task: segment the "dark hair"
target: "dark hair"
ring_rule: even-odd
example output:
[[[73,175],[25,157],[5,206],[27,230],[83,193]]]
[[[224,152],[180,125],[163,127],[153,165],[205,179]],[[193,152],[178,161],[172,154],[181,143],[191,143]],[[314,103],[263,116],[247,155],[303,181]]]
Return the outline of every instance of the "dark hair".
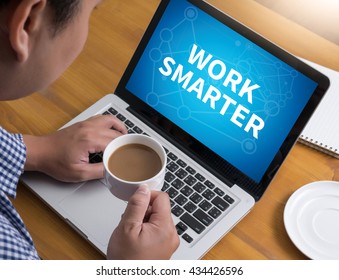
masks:
[[[54,36],[66,26],[74,17],[80,8],[80,6],[81,0],[47,0],[47,3],[51,9],[54,14],[53,13],[52,24],[52,35]],[[5,6],[9,4],[11,0],[0,0],[0,9]]]
[[[54,34],[55,35],[56,34],[66,26],[74,17],[80,8],[80,4],[81,0],[47,0],[47,1],[51,8],[54,13],[52,21],[52,26]]]

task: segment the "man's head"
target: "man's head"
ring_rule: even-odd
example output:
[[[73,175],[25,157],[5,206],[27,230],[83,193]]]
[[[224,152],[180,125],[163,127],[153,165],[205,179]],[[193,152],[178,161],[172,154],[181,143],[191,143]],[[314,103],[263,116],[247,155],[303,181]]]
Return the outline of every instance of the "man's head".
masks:
[[[39,90],[46,87],[61,75],[64,70],[70,65],[81,51],[87,38],[89,19],[92,11],[102,0],[0,0],[0,100],[5,100],[18,98]]]
[[[80,6],[81,0],[47,0],[47,4],[50,8],[52,11],[53,16],[51,20],[51,30],[53,35],[55,35],[65,27],[69,21],[73,20],[72,19],[76,14]],[[17,0],[13,1],[14,0],[0,0],[0,10],[5,8],[11,3],[18,2]]]

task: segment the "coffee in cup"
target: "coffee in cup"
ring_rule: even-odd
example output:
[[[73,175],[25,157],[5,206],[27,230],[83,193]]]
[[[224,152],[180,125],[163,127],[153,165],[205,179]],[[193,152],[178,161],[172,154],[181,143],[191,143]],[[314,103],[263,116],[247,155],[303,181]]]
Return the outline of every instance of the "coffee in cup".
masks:
[[[120,147],[111,154],[108,160],[108,168],[111,172],[113,174],[119,178],[126,181],[143,181],[153,177],[160,172],[162,165],[161,159],[157,152],[148,146],[141,144],[135,143],[131,143]]]
[[[103,160],[105,168],[105,178],[107,187],[109,188],[112,194],[121,199],[128,200],[139,186],[146,186],[152,190],[160,190],[162,187],[164,182],[166,163],[166,154],[161,144],[149,136],[136,134],[130,134],[121,136],[113,140],[105,149]]]

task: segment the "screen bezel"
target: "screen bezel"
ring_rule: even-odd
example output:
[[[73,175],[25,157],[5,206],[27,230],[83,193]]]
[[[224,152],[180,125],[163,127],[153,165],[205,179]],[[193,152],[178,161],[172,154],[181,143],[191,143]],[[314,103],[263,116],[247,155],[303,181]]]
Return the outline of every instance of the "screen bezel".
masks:
[[[219,156],[192,137],[188,141],[185,132],[126,89],[126,85],[146,47],[163,14],[171,0],[162,0],[136,50],[119,83],[116,90],[116,94],[130,105],[129,110],[145,121],[164,137],[185,152],[191,157],[197,161],[221,180],[231,186],[235,183],[253,196],[256,201],[260,199],[282,164],[287,155],[295,143],[329,86],[329,81],[327,77],[260,35],[224,13],[207,3],[201,0],[187,0],[187,1],[208,14],[281,60],[317,83],[319,84],[299,116],[297,120],[264,174],[260,182],[256,182]],[[174,134],[164,128],[160,123],[168,122],[176,133]],[[201,150],[203,146],[204,155],[202,157]]]

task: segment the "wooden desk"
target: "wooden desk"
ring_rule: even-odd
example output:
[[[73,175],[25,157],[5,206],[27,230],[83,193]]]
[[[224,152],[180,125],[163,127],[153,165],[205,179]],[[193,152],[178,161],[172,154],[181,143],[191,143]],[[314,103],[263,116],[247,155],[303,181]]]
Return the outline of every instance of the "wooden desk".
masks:
[[[56,130],[104,95],[114,90],[160,0],[149,0],[145,1],[133,0],[128,1],[116,0],[104,2],[93,14],[88,42],[82,54],[60,79],[47,89],[20,100],[0,103],[0,111],[1,125],[10,130],[24,133],[43,134]],[[283,222],[283,212],[286,201],[293,192],[304,184],[317,180],[332,180],[339,177],[339,161],[315,151],[300,144],[296,144],[264,196],[249,215],[244,219],[212,249],[205,255],[204,259],[305,259],[306,257],[296,249],[286,233]],[[339,71],[339,46],[332,43],[251,0],[210,0],[211,3],[294,54],[335,69]],[[28,190],[20,184],[15,203],[35,241],[38,251],[43,259],[100,259],[104,257],[99,253]]]

